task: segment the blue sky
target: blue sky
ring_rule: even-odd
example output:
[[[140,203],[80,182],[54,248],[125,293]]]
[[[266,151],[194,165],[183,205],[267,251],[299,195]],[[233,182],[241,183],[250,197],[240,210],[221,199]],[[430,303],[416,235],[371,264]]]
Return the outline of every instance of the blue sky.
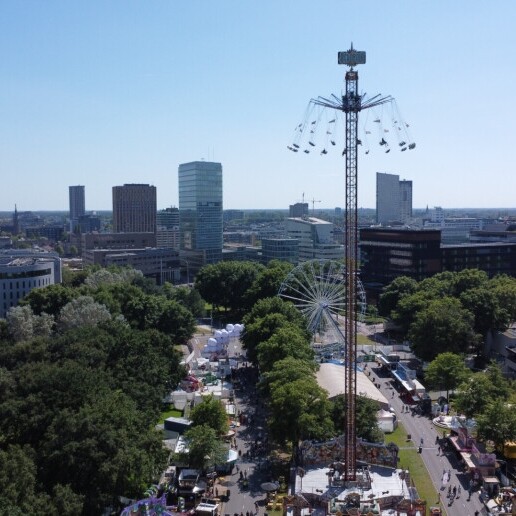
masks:
[[[177,168],[180,163],[204,159],[222,162],[224,174],[224,208],[285,208],[303,198],[321,200],[317,207],[345,206],[344,162],[339,151],[325,155],[288,152],[297,123],[301,123],[310,98],[342,93],[345,68],[337,65],[337,52],[351,46],[367,52],[367,64],[359,68],[359,91],[393,95],[417,145],[412,152],[386,152],[374,143],[369,154],[359,156],[358,202],[361,207],[375,207],[375,172],[391,172],[413,181],[413,207],[515,207],[516,182],[514,145],[516,113],[513,91],[516,80],[516,2],[505,0],[491,2],[472,0],[393,1],[303,0],[74,1],[2,0],[0,8],[0,210],[18,210],[68,209],[68,185],[85,184],[87,210],[111,209],[111,186],[133,182],[154,184],[158,190],[158,207],[177,205]]]

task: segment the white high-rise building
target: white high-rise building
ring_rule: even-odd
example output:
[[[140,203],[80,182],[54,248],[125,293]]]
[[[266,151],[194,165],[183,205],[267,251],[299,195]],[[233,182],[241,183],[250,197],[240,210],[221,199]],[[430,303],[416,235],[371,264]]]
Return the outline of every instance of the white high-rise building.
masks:
[[[286,222],[286,231],[288,238],[294,239],[298,240],[298,256],[299,262],[315,259],[322,259],[339,260],[344,258],[344,246],[335,243],[333,236],[333,231],[334,227],[333,223],[312,217],[305,217],[301,218],[288,218]]]
[[[393,223],[404,223],[409,221],[412,217],[412,181],[404,180],[400,181],[398,175],[378,172],[376,176],[376,215],[377,223],[384,225],[389,225]]]

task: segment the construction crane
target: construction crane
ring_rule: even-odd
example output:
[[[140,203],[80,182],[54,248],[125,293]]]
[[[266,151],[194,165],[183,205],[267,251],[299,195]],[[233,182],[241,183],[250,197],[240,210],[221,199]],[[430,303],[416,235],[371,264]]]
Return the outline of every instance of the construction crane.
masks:
[[[315,211],[315,203],[319,203],[323,201],[319,200],[316,200],[314,197],[313,199],[309,201],[312,203],[312,215],[314,215]]]

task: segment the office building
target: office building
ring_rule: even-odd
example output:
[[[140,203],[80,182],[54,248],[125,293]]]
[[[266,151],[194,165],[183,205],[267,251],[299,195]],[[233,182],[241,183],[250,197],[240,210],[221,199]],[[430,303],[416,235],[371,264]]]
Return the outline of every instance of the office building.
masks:
[[[412,216],[412,181],[402,180],[401,182],[398,175],[377,172],[376,177],[376,222],[383,225],[388,225],[404,223],[408,222]]]
[[[432,222],[426,221],[424,225],[425,228],[437,228],[441,230],[441,240],[443,244],[459,244],[469,242],[471,231],[483,229],[483,220],[478,218],[470,217],[446,217],[437,222]]]
[[[383,288],[399,276],[407,276],[420,281],[441,271],[441,256],[440,252],[441,238],[439,230],[418,230],[383,228],[361,228],[360,233],[360,275],[369,298],[377,299]]]
[[[412,181],[408,180],[402,180],[399,182],[400,194],[400,218],[401,222],[406,223],[412,219]]]
[[[478,269],[486,272],[490,278],[500,274],[516,276],[516,243],[502,242],[443,244],[441,238],[441,231],[437,229],[422,229],[416,230],[401,228],[377,228],[360,228],[360,248],[361,278],[368,295],[368,299],[377,299],[384,287],[400,276],[407,276],[419,281],[444,271],[457,272],[466,269]]]
[[[79,218],[85,215],[85,187],[81,185],[77,185],[75,186],[69,186],[69,206],[70,228],[70,233],[79,233]]]
[[[179,209],[176,207],[170,207],[157,212],[157,220],[156,241],[157,247],[179,249]]]
[[[299,240],[291,238],[264,238],[262,241],[262,259],[264,264],[268,263],[272,260],[279,260],[288,262],[297,265],[299,260]]]
[[[146,184],[125,184],[122,186],[114,186],[112,189],[113,213],[113,232],[118,233],[156,233],[156,214],[157,208],[156,187]]]
[[[243,210],[229,209],[231,210],[224,210],[223,215],[223,219],[225,223],[237,220],[242,221],[245,219],[245,214]]]
[[[478,269],[484,271],[491,278],[497,275],[507,275],[512,276],[516,275],[516,243],[499,243],[491,242],[489,243],[481,243],[445,244],[441,244],[442,268],[443,271],[459,272],[464,269]]]
[[[19,301],[35,288],[39,288],[61,282],[61,260],[56,253],[39,252],[32,250],[6,250],[0,253],[0,318],[5,318],[9,309],[18,305]]]
[[[194,251],[203,253],[205,264],[216,263],[222,259],[223,237],[223,206],[222,167],[220,163],[198,161],[179,165],[178,174],[179,207],[180,227],[180,251]]]
[[[287,237],[291,239],[298,240],[298,258],[300,262],[316,259],[339,260],[344,258],[344,246],[335,243],[333,237],[333,231],[334,225],[330,222],[312,217],[306,217],[302,218],[288,218],[285,226]]]
[[[100,218],[95,215],[91,214],[85,214],[87,215],[80,216],[78,220],[78,224],[81,233],[89,233],[95,231],[100,231],[101,227],[101,222]]]
[[[307,217],[309,213],[309,207],[308,203],[296,203],[292,205],[289,206],[289,217],[298,218]]]
[[[82,234],[80,247],[84,251],[96,249],[132,249],[150,247],[156,247],[156,237],[155,233],[90,233],[86,234]]]

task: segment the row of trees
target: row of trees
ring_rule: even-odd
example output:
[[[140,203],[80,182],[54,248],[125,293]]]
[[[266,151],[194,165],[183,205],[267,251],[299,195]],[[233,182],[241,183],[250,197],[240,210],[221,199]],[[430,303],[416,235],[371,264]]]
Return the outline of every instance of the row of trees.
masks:
[[[292,269],[292,265],[286,262],[272,260],[266,267],[256,262],[239,261],[223,262],[203,267],[195,277],[195,287],[204,299],[216,309],[228,310],[235,319],[240,318],[250,310],[256,302],[262,299],[276,295],[282,282],[288,273]]]
[[[473,372],[464,365],[464,358],[451,352],[447,352],[438,355],[429,365],[425,375],[425,380],[429,387],[440,390],[445,388],[448,398],[450,390],[458,390],[453,404],[456,410],[467,417],[476,419],[478,436],[482,439],[493,441],[498,450],[502,452],[505,442],[516,441],[516,412],[514,408],[516,401],[516,384],[504,378],[498,365],[493,362],[483,371]]]
[[[488,332],[505,330],[511,322],[516,319],[516,278],[502,275],[489,279],[485,272],[475,269],[467,269],[460,272],[444,272],[418,282],[408,277],[399,277],[386,287],[380,298],[379,307],[380,314],[390,318],[399,330],[401,337],[409,339],[417,356],[426,361],[432,361],[438,354],[448,351],[461,354],[473,350],[480,352]]]
[[[228,423],[228,417],[226,413],[225,407],[220,400],[211,395],[204,398],[201,403],[194,407],[190,413],[191,427],[185,434],[188,444],[188,451],[180,453],[173,460],[178,464],[187,464],[191,467],[198,469],[204,470],[209,467],[224,464],[227,460],[228,452],[228,448],[222,441],[223,436],[227,434],[229,428]]]
[[[314,360],[314,355],[310,345],[310,335],[306,329],[306,321],[292,304],[276,297],[259,300],[244,318],[245,330],[242,341],[247,353],[248,359],[258,367],[262,376],[260,387],[267,400],[270,413],[269,428],[271,437],[281,444],[289,443],[295,447],[301,439],[324,439],[342,433],[346,405],[344,396],[329,401],[325,390],[319,387],[316,378],[317,364]],[[357,398],[358,425],[357,434],[365,439],[375,441],[382,439],[382,435],[376,424],[376,412],[378,408],[376,402],[365,397]]]
[[[105,507],[117,507],[119,496],[138,497],[159,474],[168,459],[162,445],[162,435],[153,428],[162,408],[162,397],[176,386],[185,373],[174,345],[186,342],[194,332],[195,318],[185,305],[195,306],[198,301],[193,294],[167,287],[157,290],[134,271],[89,269],[64,285],[56,285],[32,291],[19,307],[14,308],[0,325],[0,504],[4,514],[100,514]]]

